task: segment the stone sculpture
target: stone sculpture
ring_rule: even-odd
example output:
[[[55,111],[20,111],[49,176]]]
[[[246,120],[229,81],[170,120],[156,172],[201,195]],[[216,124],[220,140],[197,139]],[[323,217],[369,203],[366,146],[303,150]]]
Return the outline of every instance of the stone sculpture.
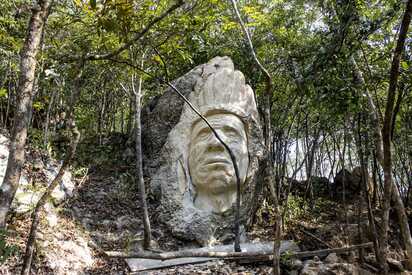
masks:
[[[146,166],[146,170],[151,178],[151,187],[160,200],[159,219],[168,225],[174,235],[178,237],[199,242],[204,245],[217,241],[231,240],[234,215],[234,206],[236,199],[236,179],[232,162],[227,151],[214,135],[209,127],[190,108],[187,104],[182,104],[180,116],[174,115],[162,124],[156,124],[150,117],[154,118],[160,112],[178,112],[177,103],[169,90],[157,101],[151,111],[146,110],[148,118],[144,125],[148,131],[145,141],[145,147],[151,149],[151,159]],[[176,87],[182,90],[191,103],[204,115],[223,140],[231,149],[236,157],[240,175],[242,199],[241,203],[242,223],[246,223],[252,208],[252,198],[260,192],[256,181],[256,175],[259,160],[262,155],[262,138],[254,95],[249,85],[245,84],[245,79],[242,73],[234,69],[233,62],[227,57],[217,57],[205,64],[197,67],[175,82]],[[164,141],[156,153],[154,143],[150,144],[154,134],[159,134]]]

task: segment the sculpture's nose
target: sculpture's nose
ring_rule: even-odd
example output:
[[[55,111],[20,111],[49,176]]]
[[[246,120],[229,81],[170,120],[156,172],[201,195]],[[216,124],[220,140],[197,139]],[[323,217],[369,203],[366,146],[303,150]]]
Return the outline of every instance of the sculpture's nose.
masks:
[[[214,134],[212,134],[209,139],[208,142],[208,144],[209,150],[216,151],[224,151],[224,147]]]

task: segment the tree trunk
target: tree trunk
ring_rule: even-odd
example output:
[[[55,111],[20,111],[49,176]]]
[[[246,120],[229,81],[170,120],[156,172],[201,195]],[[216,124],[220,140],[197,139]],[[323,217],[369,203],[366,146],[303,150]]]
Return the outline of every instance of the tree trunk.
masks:
[[[47,20],[52,0],[39,0],[36,5],[32,9],[32,15],[30,20],[24,45],[21,52],[19,83],[17,93],[18,98],[16,111],[14,117],[14,124],[12,132],[9,158],[3,183],[0,192],[0,228],[6,227],[6,217],[15,194],[18,187],[22,169],[25,159],[24,148],[26,143],[28,126],[30,118],[30,113],[32,109],[33,89],[36,66],[37,66],[36,59],[40,44],[43,30]]]
[[[266,148],[266,155],[265,159],[266,165],[265,174],[267,182],[272,194],[275,212],[274,239],[274,244],[273,273],[276,275],[280,275],[280,246],[282,217],[278,200],[278,195],[274,186],[273,171],[273,149],[271,145],[272,136],[271,121],[272,86],[272,78],[264,66],[260,62],[256,55],[251,39],[238,10],[235,0],[231,0],[235,14],[245,36],[252,56],[255,62],[266,78],[266,85],[264,111],[264,137]],[[235,249],[236,251],[236,244]]]
[[[383,156],[384,184],[383,213],[382,223],[383,221],[381,240],[381,248],[384,252],[386,257],[386,249],[388,237],[389,221],[389,212],[391,199],[393,196],[394,202],[394,206],[398,215],[400,229],[406,250],[406,257],[408,268],[412,268],[412,241],[407,218],[402,200],[400,196],[399,191],[393,181],[392,168],[391,137],[394,108],[399,71],[400,61],[412,15],[412,0],[409,0],[406,5],[406,9],[402,21],[397,44],[394,53],[390,73],[389,85],[385,111],[384,123],[382,130]]]
[[[80,93],[80,82],[81,80],[83,63],[81,63],[79,69],[78,73],[75,79],[75,84],[73,93],[70,102],[67,119],[67,124],[71,131],[73,136],[73,138],[70,143],[70,147],[68,152],[58,173],[51,183],[47,188],[45,192],[37,203],[35,208],[32,214],[32,223],[28,239],[26,246],[26,251],[24,256],[24,260],[23,267],[21,273],[22,275],[26,275],[30,274],[31,265],[34,252],[34,246],[36,239],[36,234],[40,219],[40,212],[42,208],[46,203],[49,199],[53,191],[57,186],[60,182],[65,172],[70,165],[75,154],[78,143],[80,139],[80,133],[77,128],[74,119],[74,107],[76,103]]]
[[[132,81],[132,88],[134,95],[135,117],[135,131],[136,143],[135,147],[136,151],[136,165],[137,171],[136,180],[138,184],[141,205],[143,213],[144,233],[144,248],[149,250],[151,242],[151,230],[150,221],[148,213],[148,208],[146,200],[145,183],[144,184],[143,173],[142,148],[141,129],[141,108],[142,86],[142,78],[143,77],[139,76],[137,85],[137,89],[135,89],[134,81]],[[141,66],[143,69],[144,55],[143,53],[141,60]]]
[[[379,239],[378,234],[376,228],[374,215],[372,209],[372,207],[368,190],[368,177],[369,173],[367,167],[367,160],[364,155],[362,145],[361,124],[359,118],[358,123],[358,141],[357,139],[358,154],[362,171],[361,186],[361,190],[364,195],[367,207],[368,212],[368,216],[369,226],[371,231],[374,238],[373,243],[374,250],[376,259],[382,270],[384,270],[384,263],[387,261],[383,257],[379,248]]]
[[[49,142],[49,130],[50,116],[54,103],[57,92],[57,89],[54,89],[52,93],[51,97],[47,110],[46,117],[46,121],[44,127],[43,145],[45,149],[47,149]]]

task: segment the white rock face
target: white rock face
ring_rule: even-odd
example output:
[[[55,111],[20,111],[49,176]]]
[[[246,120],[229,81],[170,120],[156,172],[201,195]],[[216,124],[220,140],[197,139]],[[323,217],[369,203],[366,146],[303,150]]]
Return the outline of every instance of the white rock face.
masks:
[[[40,237],[39,241],[39,245],[42,250],[47,267],[48,265],[53,270],[53,274],[85,274],[84,270],[92,266],[94,262],[92,252],[88,245],[86,240],[79,236],[76,236],[76,240],[68,240],[60,239],[64,236],[47,236],[49,241],[44,240]]]
[[[36,182],[39,179],[31,178],[23,170],[18,189],[12,204],[12,210],[18,213],[23,213],[31,210],[39,200],[45,189],[44,183]],[[71,196],[75,187],[74,183],[71,179],[71,173],[67,170],[60,183],[52,193],[52,197],[56,203],[59,203]],[[2,183],[5,175],[9,153],[9,144],[10,142],[6,136],[0,134],[0,183]],[[45,168],[42,172],[44,173],[48,186],[57,174],[60,166],[51,162],[46,164]],[[37,183],[35,188],[32,183],[33,181]]]
[[[164,123],[171,127],[158,155],[153,154],[151,163],[154,171],[150,173],[152,189],[160,196],[161,210],[160,219],[168,225],[175,236],[189,240],[194,240],[204,245],[212,244],[216,240],[230,239],[234,221],[234,206],[236,199],[236,178],[229,153],[216,138],[208,126],[185,103],[181,109],[180,117],[176,114],[179,101],[173,97],[173,91],[168,90],[158,101],[152,112],[153,116],[158,112],[173,114],[176,122],[166,119]],[[231,148],[237,160],[241,182],[241,214],[244,218],[242,224],[246,222],[252,208],[251,201],[258,191],[255,179],[259,161],[263,151],[261,130],[253,91],[245,82],[243,74],[235,69],[232,61],[227,57],[217,57],[205,64],[197,67],[176,81],[175,84],[210,122],[224,142]],[[164,126],[160,124],[150,125],[152,133],[165,135],[160,129]]]

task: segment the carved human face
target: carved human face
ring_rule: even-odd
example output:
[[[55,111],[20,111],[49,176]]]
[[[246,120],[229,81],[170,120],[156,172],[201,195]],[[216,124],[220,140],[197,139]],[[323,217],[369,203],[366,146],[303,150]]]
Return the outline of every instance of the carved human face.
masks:
[[[198,121],[192,128],[190,140],[189,153],[189,169],[193,184],[198,192],[213,194],[221,194],[236,189],[236,177],[229,153],[217,139],[204,121]],[[224,114],[216,114],[206,117],[210,123],[224,142],[229,146],[236,158],[241,182],[244,183],[246,177],[249,161],[247,142],[247,137],[244,125],[240,118],[235,115],[226,113]]]

